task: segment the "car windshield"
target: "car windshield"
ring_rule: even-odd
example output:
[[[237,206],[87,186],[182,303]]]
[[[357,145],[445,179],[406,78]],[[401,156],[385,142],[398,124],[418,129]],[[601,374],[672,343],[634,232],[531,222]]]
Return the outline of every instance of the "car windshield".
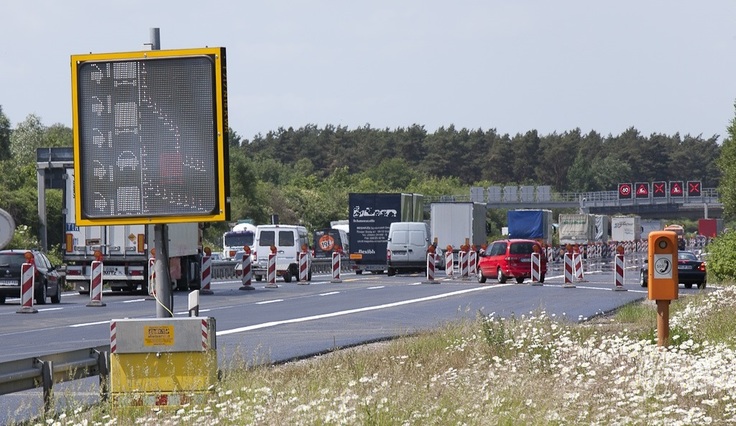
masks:
[[[678,260],[687,260],[698,261],[697,257],[694,253],[690,252],[679,252],[678,255]]]
[[[21,254],[0,254],[0,266],[7,267],[18,267],[22,265],[25,261],[25,257]]]

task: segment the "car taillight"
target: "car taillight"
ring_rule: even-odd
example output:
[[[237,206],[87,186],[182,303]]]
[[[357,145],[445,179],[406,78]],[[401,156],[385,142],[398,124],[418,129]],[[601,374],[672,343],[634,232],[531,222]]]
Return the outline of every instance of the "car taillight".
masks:
[[[387,250],[387,260],[390,261],[391,259],[391,250]]]
[[[701,264],[698,269],[703,272],[706,272],[706,264],[705,262]]]
[[[82,274],[82,268],[80,267],[73,267],[67,266],[66,273],[66,275],[77,276],[81,276]]]

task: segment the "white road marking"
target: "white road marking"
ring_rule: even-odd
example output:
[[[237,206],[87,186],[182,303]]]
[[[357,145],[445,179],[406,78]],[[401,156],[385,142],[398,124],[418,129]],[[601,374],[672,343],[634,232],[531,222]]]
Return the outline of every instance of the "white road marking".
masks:
[[[46,311],[53,311],[58,310],[62,310],[65,308],[58,307],[56,308],[50,308],[38,309],[39,312]]]
[[[132,300],[122,301],[122,303],[130,303],[143,302],[147,300],[148,299],[134,299]]]
[[[319,294],[319,296],[325,296],[338,294],[341,292],[336,291],[332,291],[334,292],[331,292]]]
[[[81,327],[97,325],[103,324],[107,324],[111,321],[107,320],[105,321],[103,321],[88,323],[74,324],[69,326],[70,328],[74,328]]]
[[[260,305],[274,303],[282,302],[285,300],[281,299],[275,299],[273,300],[257,302],[254,304]]]
[[[462,294],[504,287],[511,286],[515,284],[502,284],[492,286],[480,287],[420,298],[407,300],[385,304],[334,312],[330,313],[291,319],[277,321],[273,321],[254,325],[219,331],[215,335],[221,336],[272,327],[285,324],[290,324],[335,317],[396,307],[411,304],[451,297]]]
[[[369,287],[366,289],[370,290],[379,289],[385,288],[385,286],[376,286],[374,287]]]

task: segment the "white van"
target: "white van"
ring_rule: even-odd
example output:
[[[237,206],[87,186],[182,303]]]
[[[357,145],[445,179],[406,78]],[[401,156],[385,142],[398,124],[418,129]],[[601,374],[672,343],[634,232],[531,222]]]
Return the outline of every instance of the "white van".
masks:
[[[284,279],[288,284],[292,278],[299,279],[298,254],[302,249],[303,245],[309,248],[309,236],[305,226],[287,225],[258,225],[256,229],[255,248],[253,255],[253,275],[256,281],[262,281],[267,274],[268,262],[268,256],[271,251],[271,246],[276,247],[276,274]],[[308,273],[308,280],[311,280],[311,269]]]
[[[395,222],[390,224],[387,243],[387,259],[388,275],[393,277],[398,271],[407,272],[412,272],[419,271],[426,272],[426,262],[428,249],[431,243],[430,238],[430,229],[429,224],[422,222]]]

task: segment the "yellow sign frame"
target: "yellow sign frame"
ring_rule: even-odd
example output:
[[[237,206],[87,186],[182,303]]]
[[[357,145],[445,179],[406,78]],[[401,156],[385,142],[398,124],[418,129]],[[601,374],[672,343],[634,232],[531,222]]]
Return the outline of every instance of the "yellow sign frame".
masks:
[[[229,156],[228,150],[227,89],[225,51],[224,46],[203,48],[141,51],[71,55],[72,120],[74,160],[75,182],[75,209],[77,225],[83,226],[98,225],[122,225],[228,221],[230,215],[229,172],[228,168]],[[83,216],[82,201],[82,180],[87,177],[88,171],[82,169],[80,158],[82,154],[80,119],[80,107],[78,77],[78,66],[86,62],[111,62],[131,60],[162,59],[176,59],[209,56],[214,62],[215,125],[216,137],[214,155],[217,161],[216,198],[216,211],[209,214],[176,214],[121,216],[94,218]]]

